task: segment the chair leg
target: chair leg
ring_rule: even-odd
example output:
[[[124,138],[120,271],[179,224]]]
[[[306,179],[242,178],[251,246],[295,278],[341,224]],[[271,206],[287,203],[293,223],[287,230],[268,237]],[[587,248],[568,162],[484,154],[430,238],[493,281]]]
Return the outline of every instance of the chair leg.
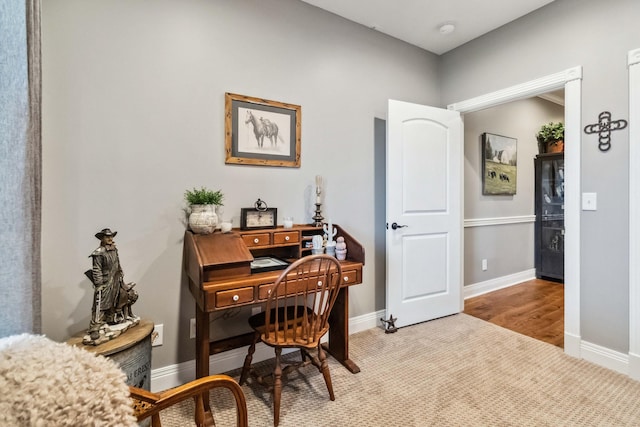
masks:
[[[282,349],[276,346],[275,351],[275,358],[274,379],[273,394],[274,416],[274,426],[278,427],[279,423],[279,418],[281,397],[282,385],[282,371],[280,358],[281,356]]]
[[[326,355],[322,348],[322,345],[318,345],[318,356],[320,363],[319,369],[323,376],[330,396],[330,400],[334,402],[335,398],[329,369],[328,363],[326,359]]]
[[[239,384],[242,385],[246,380],[250,371],[251,364],[253,355],[255,351],[256,345],[260,338],[260,334],[256,332],[253,341],[248,350],[247,356],[245,358],[244,364],[241,373]]]

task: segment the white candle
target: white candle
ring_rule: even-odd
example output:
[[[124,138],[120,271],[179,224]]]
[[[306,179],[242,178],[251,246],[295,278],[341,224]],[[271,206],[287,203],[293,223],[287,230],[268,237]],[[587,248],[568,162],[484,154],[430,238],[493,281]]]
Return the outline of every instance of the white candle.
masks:
[[[316,175],[315,179],[316,181],[316,203],[319,204],[321,203],[322,182],[322,178],[320,175]]]

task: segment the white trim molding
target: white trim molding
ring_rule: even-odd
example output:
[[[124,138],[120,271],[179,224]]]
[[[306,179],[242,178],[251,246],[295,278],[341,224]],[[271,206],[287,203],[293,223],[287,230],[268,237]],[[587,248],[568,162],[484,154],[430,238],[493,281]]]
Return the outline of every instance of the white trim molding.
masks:
[[[640,63],[640,47],[639,49],[635,49],[628,52],[628,66],[630,67],[634,65],[636,65]]]
[[[512,286],[523,282],[535,279],[535,268],[520,272],[468,285],[463,287],[463,293],[464,299],[470,298],[485,294],[494,291]]]
[[[466,113],[480,110],[517,100],[539,95],[564,87],[565,93],[565,280],[565,336],[571,339],[565,340],[564,353],[580,358],[580,266],[581,256],[580,243],[581,223],[580,206],[581,184],[581,154],[582,66],[577,66],[559,72],[501,90],[460,102],[448,105],[448,109]]]
[[[629,353],[629,376],[636,380],[640,380],[640,268],[637,263],[640,257],[640,146],[640,48],[628,52],[629,94],[629,237]]]
[[[584,359],[595,364],[615,371],[627,375],[629,372],[629,359],[626,354],[619,352],[594,344],[583,341],[581,343],[581,353]]]
[[[568,82],[582,79],[582,66],[577,66],[566,70],[494,92],[467,100],[460,102],[448,105],[448,109],[466,113],[476,111],[514,101],[544,94],[544,93],[563,88]]]
[[[535,223],[536,215],[525,215],[521,216],[499,217],[490,218],[486,218],[464,219],[464,228],[477,227],[493,226],[514,224],[529,223]]]

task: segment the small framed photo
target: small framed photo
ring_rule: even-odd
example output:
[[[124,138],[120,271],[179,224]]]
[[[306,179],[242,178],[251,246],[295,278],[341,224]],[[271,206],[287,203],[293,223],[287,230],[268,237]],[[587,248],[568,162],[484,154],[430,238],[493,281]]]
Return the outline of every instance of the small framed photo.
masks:
[[[225,138],[226,164],[232,164],[289,167],[300,167],[301,161],[301,106],[229,93],[225,93]]]
[[[251,272],[254,273],[270,271],[285,269],[290,263],[279,258],[271,256],[266,256],[262,257],[256,257],[251,263]]]
[[[517,186],[517,139],[509,137],[488,133],[483,133],[482,138],[482,183],[484,195],[515,195]]]

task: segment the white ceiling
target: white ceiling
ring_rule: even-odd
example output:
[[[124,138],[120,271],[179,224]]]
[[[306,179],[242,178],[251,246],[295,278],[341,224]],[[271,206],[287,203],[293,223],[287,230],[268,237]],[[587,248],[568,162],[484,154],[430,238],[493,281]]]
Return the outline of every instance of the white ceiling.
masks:
[[[552,2],[553,0],[301,0],[307,3],[429,51],[438,54],[444,53]],[[449,34],[441,34],[439,28],[444,24],[454,24],[455,30]]]

